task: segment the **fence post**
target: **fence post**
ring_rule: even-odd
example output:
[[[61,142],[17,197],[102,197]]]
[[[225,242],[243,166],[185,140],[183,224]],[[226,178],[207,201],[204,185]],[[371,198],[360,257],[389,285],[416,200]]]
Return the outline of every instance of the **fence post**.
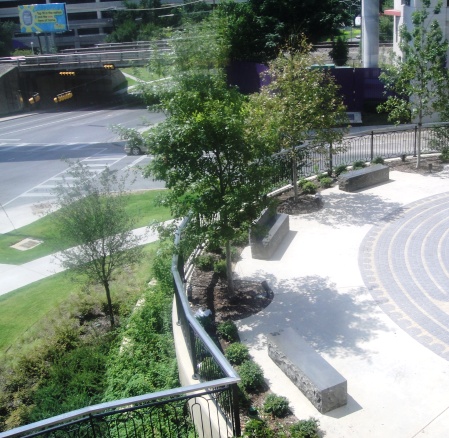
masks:
[[[233,384],[232,387],[232,400],[233,412],[235,428],[234,432],[234,436],[236,437],[240,437],[241,435],[240,414],[238,395],[238,389],[237,384]]]
[[[196,336],[194,331],[186,319],[186,324],[188,324],[189,336],[190,340],[191,358],[192,362],[193,372],[192,378],[196,380],[200,379],[199,378],[198,371],[197,357],[197,353]]]
[[[374,157],[374,131],[371,131],[370,146],[370,161],[373,161]]]
[[[93,418],[92,414],[89,414],[89,422],[91,426],[92,435],[93,437],[94,438],[96,437],[95,428],[95,423],[93,422]]]
[[[416,157],[417,155],[417,127],[415,124],[414,133],[414,147],[413,156]]]
[[[333,154],[332,141],[330,142],[329,151],[329,163],[328,176],[330,177],[332,176],[333,166]]]

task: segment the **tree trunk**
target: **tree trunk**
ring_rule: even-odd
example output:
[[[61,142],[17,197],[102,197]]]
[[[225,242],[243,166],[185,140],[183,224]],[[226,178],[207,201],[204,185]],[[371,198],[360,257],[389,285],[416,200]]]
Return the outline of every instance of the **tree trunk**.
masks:
[[[231,243],[228,239],[225,246],[226,258],[227,275],[228,293],[229,297],[234,297],[235,293],[233,278],[232,262],[231,251]]]
[[[115,325],[114,316],[112,305],[111,295],[110,292],[109,283],[107,280],[103,282],[103,283],[106,293],[108,306],[109,314],[110,318],[111,328],[114,328]]]
[[[420,113],[420,115],[418,125],[418,129],[417,136],[418,134],[417,143],[417,159],[416,166],[417,170],[420,166],[421,162],[421,153],[422,127],[422,117]]]
[[[297,165],[297,158],[293,147],[292,150],[292,182],[294,190],[294,197],[295,203],[298,199],[298,184]]]

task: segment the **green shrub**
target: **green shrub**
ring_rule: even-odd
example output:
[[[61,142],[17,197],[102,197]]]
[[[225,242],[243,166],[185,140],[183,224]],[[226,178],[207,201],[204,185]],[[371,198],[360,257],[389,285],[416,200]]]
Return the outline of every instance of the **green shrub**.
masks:
[[[195,259],[194,263],[197,268],[203,271],[209,271],[213,269],[214,265],[214,257],[210,254],[202,254]]]
[[[331,176],[326,172],[324,173],[319,174],[317,178],[319,182],[320,181],[323,179],[325,179]]]
[[[372,164],[384,164],[384,159],[380,156],[377,157],[372,160]]]
[[[359,161],[354,161],[352,165],[352,169],[354,170],[361,169],[366,167],[366,165],[364,161],[358,160]]]
[[[328,177],[327,177],[319,179],[319,182],[322,188],[327,188],[331,187],[333,182],[332,178]]]
[[[213,267],[213,271],[221,277],[225,278],[226,276],[227,269],[226,260],[222,259],[219,260],[214,262]]]
[[[228,320],[218,324],[217,329],[217,334],[223,339],[229,342],[238,342],[239,340],[238,329],[234,322],[232,320]]]
[[[279,396],[275,394],[269,394],[266,398],[263,406],[264,412],[269,414],[273,417],[282,418],[288,415],[290,411],[289,403],[288,399],[282,396]]]
[[[347,165],[343,164],[339,165],[334,168],[334,173],[337,177],[341,174],[347,171]]]
[[[318,431],[319,421],[313,418],[309,418],[308,420],[301,420],[290,427],[291,438],[319,438]]]
[[[347,64],[349,54],[349,50],[348,43],[345,37],[339,35],[332,43],[332,48],[329,54],[331,58],[336,66],[343,66]]]
[[[449,162],[449,146],[448,148],[447,146],[442,148],[441,153],[439,157],[440,160],[444,163],[445,163]]]
[[[243,436],[247,437],[256,438],[271,438],[274,436],[272,431],[269,429],[264,421],[259,419],[250,419],[245,425],[245,431]]]
[[[249,351],[247,347],[243,344],[236,342],[228,346],[225,353],[226,358],[230,361],[231,364],[236,365],[240,365],[244,362],[250,359]]]
[[[262,389],[264,385],[264,378],[263,371],[259,365],[251,360],[242,363],[238,370],[241,378],[241,383],[240,383],[245,390],[251,392],[256,392]]]
[[[304,194],[315,194],[318,188],[316,184],[311,181],[303,180],[302,179],[299,183],[299,185],[301,188]]]
[[[250,396],[244,389],[241,385],[237,385],[239,407],[243,409],[249,410],[251,406],[252,401]]]
[[[215,327],[214,322],[211,316],[197,316],[196,319],[205,330],[206,332],[210,334],[214,332]]]

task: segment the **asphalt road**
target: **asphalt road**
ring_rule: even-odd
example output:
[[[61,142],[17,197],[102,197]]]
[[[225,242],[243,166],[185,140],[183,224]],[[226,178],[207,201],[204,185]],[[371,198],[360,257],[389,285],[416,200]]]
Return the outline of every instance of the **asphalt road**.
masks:
[[[114,125],[121,125],[126,127],[140,129],[163,120],[164,116],[158,113],[150,113],[144,108],[109,107],[80,110],[65,110],[58,107],[58,111],[29,113],[8,117],[0,118],[0,202],[1,206],[18,206],[31,203],[38,203],[52,198],[51,192],[69,165],[66,160],[80,160],[97,171],[109,167],[120,172],[128,170],[137,178],[130,188],[135,189],[162,188],[164,183],[142,178],[140,167],[146,166],[151,158],[146,156],[127,156],[123,151],[124,143],[110,128]]]

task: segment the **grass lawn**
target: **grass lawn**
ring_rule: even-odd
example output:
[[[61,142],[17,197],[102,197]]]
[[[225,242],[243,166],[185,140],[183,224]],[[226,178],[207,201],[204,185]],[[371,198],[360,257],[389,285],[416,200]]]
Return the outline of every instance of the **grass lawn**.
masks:
[[[149,71],[148,68],[142,67],[131,67],[129,68],[121,68],[120,70],[124,73],[126,73],[135,77],[143,81],[151,81],[156,80],[161,78],[155,74],[154,73]],[[128,85],[132,85],[138,83],[127,77],[128,83]]]
[[[66,249],[68,245],[61,241],[55,233],[52,224],[51,215],[48,215],[26,226],[2,235],[0,235],[0,263],[11,264],[22,264],[30,261],[53,253],[62,249]],[[155,203],[156,198],[164,191],[161,190],[152,190],[132,194],[129,198],[127,209],[128,213],[135,221],[135,227],[138,228],[148,225],[154,221],[164,221],[170,219],[170,213],[168,208],[156,206]],[[26,238],[31,238],[43,241],[43,243],[33,248],[26,251],[21,251],[10,247]]]
[[[76,294],[86,293],[78,283],[73,282],[66,273],[60,273],[33,283],[17,290],[0,296],[0,361],[10,348],[19,346],[23,343],[28,348],[33,340],[38,341],[45,334],[40,323],[52,319],[58,315],[57,308],[63,303],[70,301],[69,296],[74,295],[72,302],[76,305],[81,300],[75,298]],[[129,301],[135,304],[135,298],[129,298],[129,294],[139,296],[145,285],[149,280],[150,267],[158,246],[158,242],[145,245],[142,263],[132,268],[132,272],[127,271],[125,275],[116,275],[117,279],[111,283],[111,290],[112,300]],[[100,300],[106,300],[103,289],[99,286],[94,289]],[[66,305],[62,316],[67,317],[67,312],[70,312],[70,305]],[[23,338],[27,333],[29,337],[25,343]]]

